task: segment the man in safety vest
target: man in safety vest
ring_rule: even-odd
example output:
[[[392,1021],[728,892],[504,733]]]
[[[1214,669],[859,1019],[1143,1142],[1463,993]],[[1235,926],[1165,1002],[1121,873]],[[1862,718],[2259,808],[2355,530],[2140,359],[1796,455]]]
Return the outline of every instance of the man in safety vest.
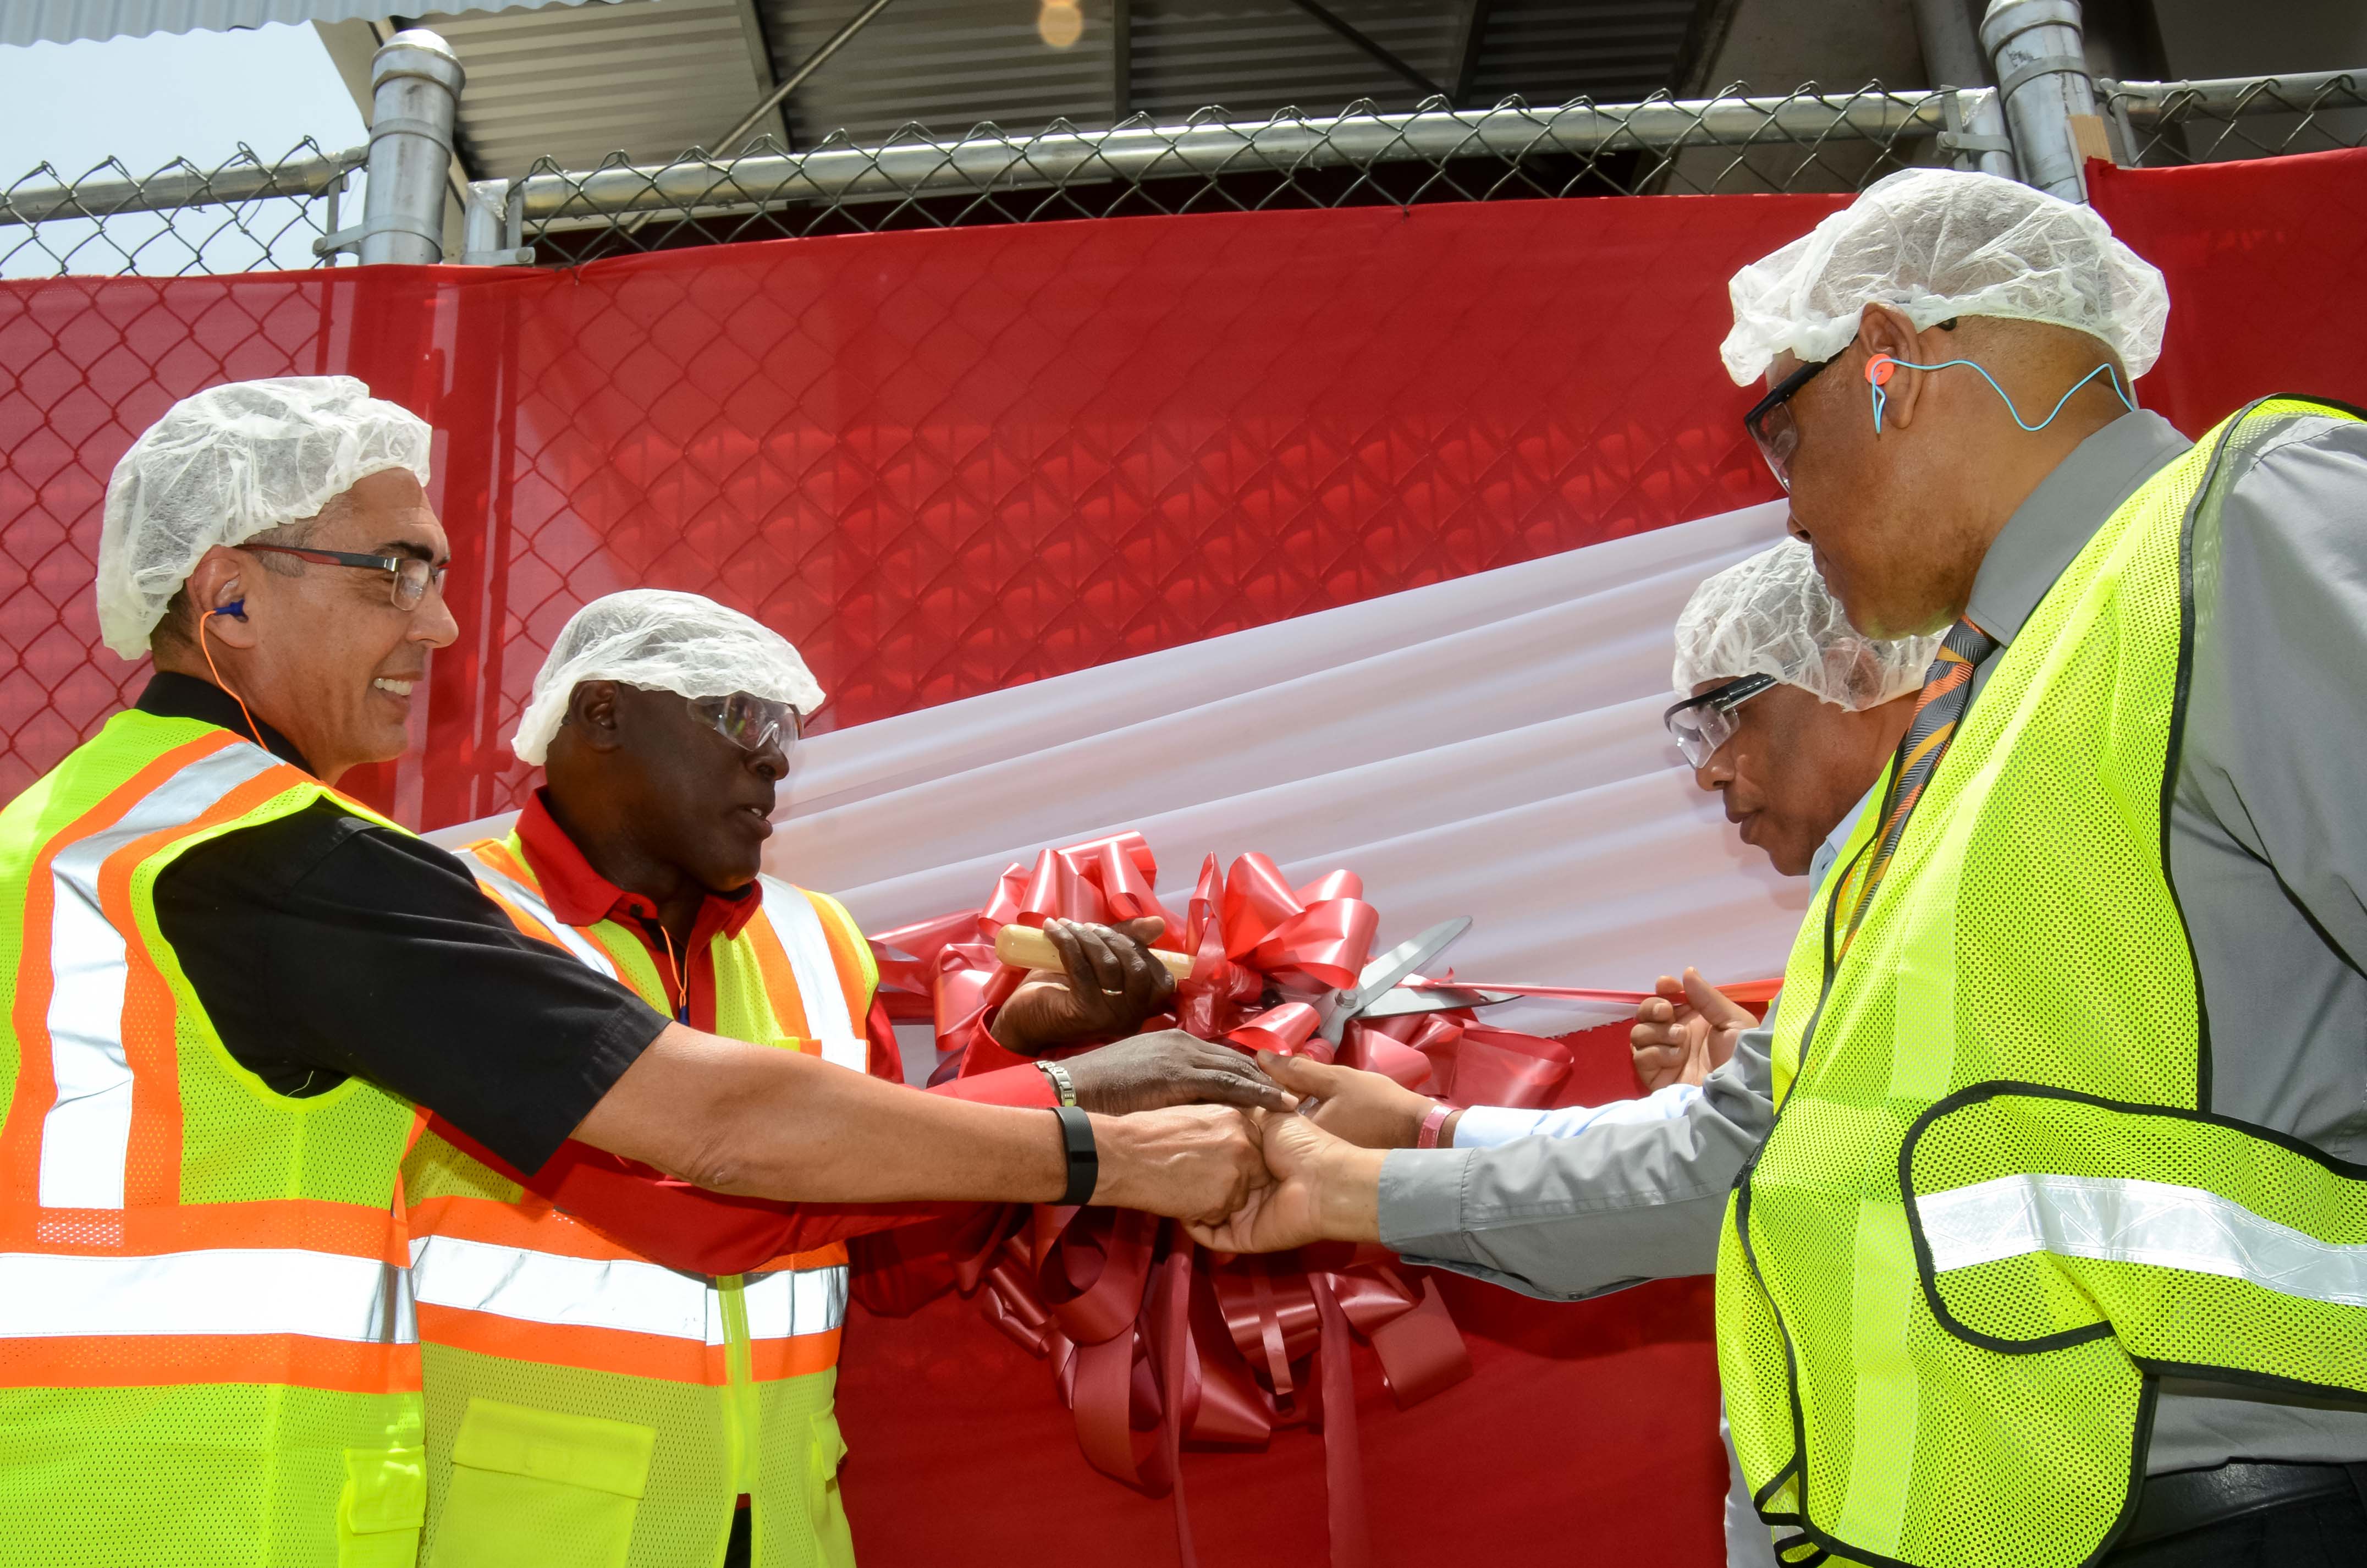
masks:
[[[110,649],[158,666],[142,699],[0,811],[0,967],[11,977],[0,1056],[0,1562],[388,1568],[413,1562],[425,1499],[418,1350],[400,1165],[431,1109],[521,1171],[538,1171],[568,1137],[720,1191],[820,1202],[1098,1200],[1194,1217],[1228,1210],[1264,1172],[1238,1111],[1184,1106],[1121,1118],[968,1103],[887,1085],[810,1053],[702,1032],[513,924],[458,861],[334,790],[347,768],[402,754],[425,657],[457,632],[439,590],[447,542],[426,499],[428,428],[346,377],[222,385],[182,401],[132,444],[109,482],[97,571],[98,624]],[[484,1459],[527,1482],[556,1450],[525,1440]],[[595,1488],[622,1473],[599,1466],[569,1473]]]
[[[2135,404],[2129,382],[2156,360],[2169,304],[2160,278],[2088,210],[1988,176],[1923,170],[1894,176],[1736,279],[1727,369],[1768,387],[1748,419],[1836,597],[1869,635],[1945,632],[1889,778],[1800,931],[1772,1041],[1772,1131],[1726,1168],[1695,1151],[1702,1124],[1678,1126],[1652,1157],[1691,1169],[1695,1199],[1736,1179],[1716,1232],[1720,1368],[1738,1450],[1758,1507],[1793,1560],[2056,1568],[2089,1562],[2355,1564],[2367,1524],[2356,1482],[2367,1448],[2367,819],[2355,807],[2367,755],[2367,427],[2358,410],[2295,395],[2245,405],[2194,443]],[[1282,1116],[1263,1124],[1278,1175],[1209,1244],[1264,1247],[1321,1234],[1384,1240],[1407,1255],[1548,1295],[1580,1295],[1623,1283],[1621,1234],[1652,1228],[1636,1177],[1666,1191],[1666,1171],[1574,1180],[1570,1142],[1534,1140],[1492,1150],[1363,1152]]]
[[[431,1568],[517,1563],[559,1539],[581,1560],[656,1568],[852,1563],[853,1552],[836,1482],[841,1446],[832,1400],[848,1284],[845,1237],[897,1216],[805,1209],[762,1221],[742,1204],[633,1195],[606,1180],[607,1234],[570,1217],[457,1131],[434,1123],[403,1165],[425,1368],[428,1506],[422,1560]],[[692,1027],[900,1078],[867,944],[836,900],[760,875],[760,853],[803,719],[823,697],[793,645],[760,623],[695,594],[630,589],[589,603],[563,627],[535,682],[512,747],[548,774],[507,835],[462,849],[483,891],[517,923]],[[991,1020],[999,1041],[1021,1054],[1132,1029],[1172,992],[1168,973],[1124,932],[1055,923],[1072,979],[1031,981]],[[1195,1097],[1250,1104],[1269,1093],[1243,1053],[1170,1032],[1071,1056],[1061,1068],[1075,1104],[1107,1113]],[[952,1082],[945,1092],[1004,1104],[1059,1104],[1051,1078],[1029,1064]],[[557,1196],[580,1199],[606,1157],[570,1149]],[[645,1251],[618,1244],[625,1217]],[[544,1456],[522,1474],[515,1457],[531,1449]]]
[[[1673,688],[1686,696],[1662,717],[1699,789],[1718,795],[1745,843],[1765,854],[1774,869],[1820,888],[1866,808],[1905,728],[1938,639],[1923,635],[1885,642],[1858,633],[1825,588],[1806,543],[1788,539],[1706,578],[1691,596],[1674,628]],[[1723,1068],[1758,1021],[1750,1012],[1687,967],[1682,977],[1661,976],[1630,1032],[1633,1063],[1644,1097],[1543,1110],[1477,1106],[1453,1110],[1381,1074],[1297,1058],[1260,1058],[1277,1082],[1317,1103],[1316,1125],[1365,1148],[1418,1148],[1429,1125],[1435,1147],[1491,1147],[1538,1135],[1582,1141],[1599,1180],[1619,1170],[1634,1187],[1649,1183],[1633,1158],[1661,1142],[1670,1124],[1706,1126],[1727,1115],[1704,1110],[1704,1096],[1762,1124],[1772,1109],[1756,1076]],[[1729,1448],[1732,1480],[1726,1513],[1727,1568],[1763,1568],[1776,1560]],[[1684,1202],[1693,1177],[1680,1163],[1660,1161],[1648,1168],[1668,1177],[1667,1201]],[[1680,1273],[1688,1272],[1682,1226],[1664,1225]]]

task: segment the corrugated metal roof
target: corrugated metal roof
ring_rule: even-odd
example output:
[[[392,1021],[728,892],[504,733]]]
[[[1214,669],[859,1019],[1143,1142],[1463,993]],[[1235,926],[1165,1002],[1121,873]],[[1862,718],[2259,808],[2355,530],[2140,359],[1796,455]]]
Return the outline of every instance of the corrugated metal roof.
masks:
[[[0,45],[92,40],[164,33],[231,30],[269,24],[380,18],[388,15],[389,0],[7,0],[0,6]],[[479,10],[503,10],[581,6],[588,0],[480,0]]]
[[[661,160],[716,140],[761,97],[756,62],[742,18],[742,0],[629,0],[568,10],[423,18],[451,45],[467,73],[458,125],[463,156],[475,177],[516,177],[545,154],[569,169],[589,168],[617,151],[638,160]]]
[[[515,177],[541,154],[580,170],[620,151],[634,162],[664,162],[692,146],[710,146],[765,93],[760,57],[775,81],[787,76],[862,8],[866,0],[617,0],[617,4],[425,19],[449,40],[470,74],[459,114],[464,154],[477,177]],[[1084,30],[1070,48],[1052,48],[1036,31],[1040,0],[895,0],[787,100],[792,140],[809,148],[835,131],[872,143],[913,122],[953,136],[983,120],[1023,133],[1063,119],[1089,128],[1112,124],[1119,103],[1112,0],[1077,0]],[[1411,108],[1424,93],[1288,0],[1132,0],[1128,108],[1171,122],[1213,104],[1252,117],[1287,107],[1325,114],[1366,97],[1389,109]],[[1696,0],[1493,0],[1477,48],[1470,100],[1489,104],[1513,93],[1542,105],[1589,94],[1600,101],[1631,100],[1669,85]],[[1441,0],[1328,0],[1329,9],[1434,81],[1449,87],[1467,9]]]

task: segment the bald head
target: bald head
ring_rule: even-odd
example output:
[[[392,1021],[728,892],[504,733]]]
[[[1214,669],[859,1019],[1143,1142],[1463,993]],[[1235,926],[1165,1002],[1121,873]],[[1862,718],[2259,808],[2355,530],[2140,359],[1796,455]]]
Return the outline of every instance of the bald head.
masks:
[[[2049,324],[1967,316],[1918,330],[1904,311],[1873,303],[1863,308],[1858,334],[1792,402],[1798,441],[1789,465],[1792,532],[1810,544],[1823,579],[1862,632],[1886,639],[1940,631],[1963,613],[1988,547],[2028,495],[2081,441],[2129,411],[2112,380],[2124,374],[2112,351],[2089,334]],[[1879,356],[1896,361],[1885,384],[1879,431],[1866,367]],[[1771,383],[1796,368],[1785,356],[1769,367]]]

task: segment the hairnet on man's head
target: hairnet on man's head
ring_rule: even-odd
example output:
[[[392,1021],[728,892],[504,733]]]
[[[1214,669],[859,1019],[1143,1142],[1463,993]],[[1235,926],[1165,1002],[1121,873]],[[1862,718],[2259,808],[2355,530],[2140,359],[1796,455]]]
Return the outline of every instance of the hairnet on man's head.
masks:
[[[1912,169],[1892,175],[1866,188],[1849,207],[1828,216],[1811,233],[1736,272],[1729,286],[1735,323],[1720,351],[1735,383],[1748,386],[1783,352],[1808,363],[1832,358],[1855,337],[1865,303],[1883,302],[1903,311],[1919,331],[1956,316],[1983,316],[2051,324],[2088,334],[2109,345],[2132,380],[2146,373],[2157,359],[2169,304],[2161,273],[2121,243],[2096,211],[1999,176],[1942,169]]]
[[[335,496],[373,473],[400,469],[413,473],[424,487],[429,481],[430,428],[407,409],[370,397],[368,386],[352,377],[285,378],[220,384],[179,401],[136,439],[116,466],[107,491],[95,585],[102,640],[126,660],[140,657],[169,603],[210,548],[240,545],[259,533],[315,516]]]
[[[1937,635],[1883,641],[1866,638],[1852,627],[1818,573],[1808,543],[1788,540],[1706,578],[1695,590],[1677,621],[1673,686],[1682,695],[1703,683],[1764,674],[1843,708],[1863,710],[1919,688],[1940,643]]]
[[[690,698],[723,697],[739,692],[790,704],[806,716],[819,709],[824,695],[791,642],[753,619],[696,594],[638,588],[614,593],[585,605],[565,624],[538,676],[511,745],[516,756],[532,766],[543,763],[577,685],[602,678],[649,690],[667,690]]]

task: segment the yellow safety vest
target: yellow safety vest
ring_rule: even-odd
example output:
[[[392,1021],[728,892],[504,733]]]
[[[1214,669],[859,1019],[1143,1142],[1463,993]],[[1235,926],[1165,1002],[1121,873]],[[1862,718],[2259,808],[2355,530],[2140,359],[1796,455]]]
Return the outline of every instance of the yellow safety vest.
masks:
[[[329,1568],[408,1568],[414,1561],[424,1503],[419,1356],[405,1270],[408,1237],[397,1170],[421,1119],[409,1103],[359,1078],[309,1099],[278,1096],[232,1059],[157,926],[153,888],[166,866],[198,843],[289,815],[334,791],[228,731],[198,722],[126,711],[0,812],[0,1564]],[[343,808],[391,825],[340,795]]]
[[[530,1195],[430,1131],[405,1164],[428,1413],[428,1511],[424,1561],[432,1568],[492,1568],[543,1560],[631,1568],[709,1568],[722,1561],[738,1494],[753,1499],[753,1562],[766,1568],[852,1564],[852,1546],[835,1478],[844,1449],[833,1413],[834,1371],[849,1284],[844,1244],[776,1258],[753,1274],[716,1278],[679,1273],[633,1253]],[[836,902],[766,878],[762,905],[737,935],[714,944],[718,1033],[814,1052],[858,1072],[866,1066],[866,1022],[877,977],[867,943]],[[666,1011],[665,987],[642,942],[615,922],[571,928],[551,912],[515,836],[462,851],[483,891],[527,934],[552,943]]]
[[[1835,961],[1833,875],[1812,903],[1788,968],[1773,1055],[1777,1119],[1730,1201],[1716,1277],[1721,1373],[1738,1454],[1764,1520],[1849,1561],[1953,1568],[2072,1568],[2101,1556],[2131,1517],[2145,1462],[2156,1377],[2180,1373],[2356,1401],[2367,1394],[2367,1167],[2345,1165],[2284,1134],[2212,1114],[2194,962],[2164,852],[2197,618],[2214,604],[2224,486],[2246,452],[2299,418],[2354,413],[2282,397],[2251,406],[2153,477],[2099,529],[2015,636],[1927,787],[1854,939]],[[1847,855],[1863,854],[1885,813],[1869,810]]]

